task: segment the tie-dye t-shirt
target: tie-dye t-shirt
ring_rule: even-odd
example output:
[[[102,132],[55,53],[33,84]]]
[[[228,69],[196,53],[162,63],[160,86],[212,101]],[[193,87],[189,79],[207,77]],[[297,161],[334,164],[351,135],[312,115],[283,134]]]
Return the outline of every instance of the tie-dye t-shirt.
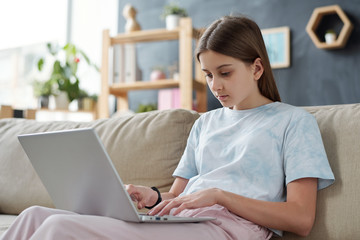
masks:
[[[304,110],[284,103],[274,102],[253,109],[245,110],[232,110],[228,108],[222,108],[210,111],[202,115],[195,123],[190,133],[185,151],[173,175],[190,180],[189,181],[182,195],[192,193],[202,189],[211,188],[218,188],[244,196],[255,199],[280,202],[286,200],[286,185],[297,179],[310,177],[318,178],[318,189],[324,188],[334,183],[334,176],[330,167],[316,120],[313,116]]]

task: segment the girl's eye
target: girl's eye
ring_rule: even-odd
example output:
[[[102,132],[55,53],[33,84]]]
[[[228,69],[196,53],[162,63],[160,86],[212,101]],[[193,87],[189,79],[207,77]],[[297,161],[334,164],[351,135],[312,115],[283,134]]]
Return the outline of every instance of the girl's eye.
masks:
[[[225,72],[221,73],[221,75],[225,77],[230,75],[230,72]]]
[[[206,74],[207,79],[208,78],[212,78],[213,75],[211,73],[207,73],[209,74]]]

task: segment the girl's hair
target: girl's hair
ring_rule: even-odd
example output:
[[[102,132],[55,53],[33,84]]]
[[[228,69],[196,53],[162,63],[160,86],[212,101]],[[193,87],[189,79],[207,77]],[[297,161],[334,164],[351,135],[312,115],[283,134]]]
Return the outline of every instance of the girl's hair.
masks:
[[[261,94],[273,101],[281,101],[275,81],[261,32],[257,24],[253,21],[245,17],[235,16],[225,16],[214,22],[205,30],[201,37],[195,52],[198,62],[200,54],[208,50],[209,50],[238,59],[246,63],[251,64],[258,58],[260,58],[264,67],[264,71],[258,82],[258,86]]]

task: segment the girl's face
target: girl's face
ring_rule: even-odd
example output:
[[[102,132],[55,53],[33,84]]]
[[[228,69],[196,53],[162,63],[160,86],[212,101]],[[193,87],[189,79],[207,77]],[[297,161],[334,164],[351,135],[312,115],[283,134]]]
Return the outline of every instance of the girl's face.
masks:
[[[260,57],[258,58],[251,64],[246,64],[242,61],[210,50],[208,50],[200,54],[199,58],[202,69],[206,75],[206,79],[210,89],[214,95],[224,107],[232,107],[236,110],[241,110],[254,108],[271,102],[272,101],[261,95],[258,86],[258,81],[263,72],[263,68]]]

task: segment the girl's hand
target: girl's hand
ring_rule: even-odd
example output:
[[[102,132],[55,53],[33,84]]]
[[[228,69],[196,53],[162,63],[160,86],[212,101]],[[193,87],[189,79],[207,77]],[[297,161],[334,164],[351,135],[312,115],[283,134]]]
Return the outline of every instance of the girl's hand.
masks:
[[[156,202],[158,198],[158,194],[153,190],[149,187],[141,186],[137,186],[130,184],[129,185],[125,185],[125,187],[132,200],[137,203],[137,205],[138,209],[142,209],[146,206],[153,206]]]
[[[158,205],[151,210],[148,214],[151,215],[168,215],[173,208],[177,208],[173,213],[173,215],[176,215],[182,211],[186,209],[194,209],[204,207],[211,206],[218,203],[218,199],[221,194],[221,190],[214,188],[210,188],[212,189],[207,189],[203,190],[184,196],[173,198],[175,199],[164,200]]]

